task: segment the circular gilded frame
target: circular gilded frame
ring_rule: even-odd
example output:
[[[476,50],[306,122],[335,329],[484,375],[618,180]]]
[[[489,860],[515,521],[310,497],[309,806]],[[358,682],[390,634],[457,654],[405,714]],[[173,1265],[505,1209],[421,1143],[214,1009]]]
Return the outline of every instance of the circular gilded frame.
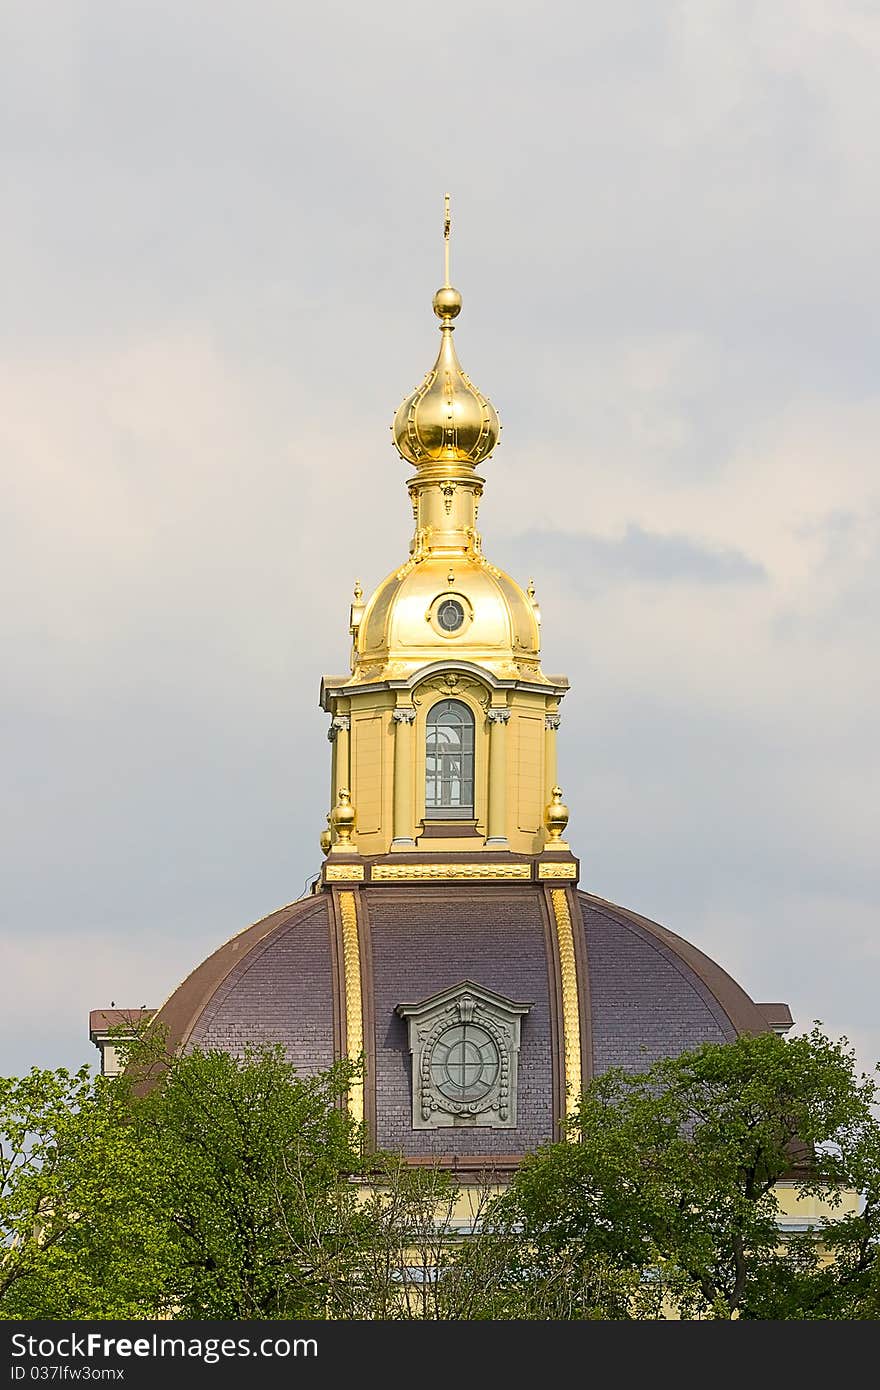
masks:
[[[425,618],[436,634],[447,640],[455,640],[463,635],[474,620],[474,613],[473,606],[465,594],[447,590],[435,596],[425,613]],[[450,630],[443,627],[439,619],[439,614],[443,605],[451,601],[461,609],[463,615],[461,624]]]

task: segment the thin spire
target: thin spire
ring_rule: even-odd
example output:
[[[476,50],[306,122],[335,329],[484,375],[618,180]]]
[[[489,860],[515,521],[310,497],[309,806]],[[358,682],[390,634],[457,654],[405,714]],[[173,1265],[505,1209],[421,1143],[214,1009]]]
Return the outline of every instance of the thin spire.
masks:
[[[444,215],[444,288],[450,288],[450,240],[451,226],[450,203],[450,194],[447,192],[444,196],[444,202],[445,206]]]

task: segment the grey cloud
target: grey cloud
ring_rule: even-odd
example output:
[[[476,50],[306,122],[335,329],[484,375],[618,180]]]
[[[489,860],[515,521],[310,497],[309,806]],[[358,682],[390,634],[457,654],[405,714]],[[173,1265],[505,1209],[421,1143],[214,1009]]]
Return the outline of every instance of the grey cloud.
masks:
[[[529,531],[516,538],[516,549],[535,563],[563,571],[583,589],[588,590],[611,583],[630,580],[660,584],[683,583],[710,585],[765,582],[767,575],[764,567],[739,550],[711,548],[683,534],[664,535],[648,531],[631,523],[619,539],[590,534],[549,531]]]
[[[448,0],[444,21],[401,0],[370,8],[349,0],[309,8],[276,0],[155,0],[148,7],[8,0],[0,59],[0,151],[8,193],[0,233],[4,269],[0,438],[8,601],[0,615],[6,660],[0,714],[8,797],[0,810],[1,946],[28,941],[35,964],[16,954],[7,980],[35,1027],[0,1021],[0,1070],[93,1057],[84,1032],[91,1005],[154,1002],[225,936],[297,893],[317,865],[328,790],[328,748],[315,694],[322,670],[346,669],[349,587],[358,573],[367,588],[405,556],[410,520],[402,468],[387,442],[392,409],[432,362],[442,191],[453,191],[453,276],[464,293],[461,359],[505,419],[505,448],[487,471],[486,552],[513,573],[540,581],[549,667],[571,675],[559,760],[586,884],[659,918],[714,953],[762,997],[788,996],[800,1018],[824,1017],[876,1042],[877,974],[864,954],[880,883],[866,830],[875,809],[876,644],[864,638],[878,591],[862,502],[842,480],[833,501],[860,521],[830,527],[819,587],[792,590],[797,640],[749,644],[748,701],[721,720],[726,682],[713,672],[703,613],[750,603],[748,635],[771,623],[777,593],[744,542],[714,550],[698,537],[714,479],[740,472],[767,424],[811,401],[841,423],[828,456],[875,458],[873,421],[841,410],[876,395],[878,155],[878,18],[855,0],[830,5],[561,0],[551,16],[531,0]],[[679,523],[606,497],[602,526],[630,527],[611,540],[551,486],[528,511],[536,458],[562,470],[587,449],[592,489],[606,478],[675,488],[694,505]],[[829,982],[827,938],[801,948],[800,921],[843,920],[852,883],[860,891],[852,957]],[[667,642],[643,641],[636,582],[665,599],[663,633],[694,660],[670,662]],[[798,663],[783,716],[773,702],[774,664]],[[93,957],[73,979],[57,936]],[[627,705],[628,682],[656,697],[656,709]]]

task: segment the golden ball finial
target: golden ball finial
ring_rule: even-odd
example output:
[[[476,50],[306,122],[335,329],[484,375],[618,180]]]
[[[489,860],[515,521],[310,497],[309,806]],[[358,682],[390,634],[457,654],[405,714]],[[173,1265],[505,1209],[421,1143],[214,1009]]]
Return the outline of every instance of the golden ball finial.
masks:
[[[458,290],[450,286],[444,286],[435,293],[433,300],[434,313],[442,320],[451,320],[459,315],[462,305],[462,297]]]

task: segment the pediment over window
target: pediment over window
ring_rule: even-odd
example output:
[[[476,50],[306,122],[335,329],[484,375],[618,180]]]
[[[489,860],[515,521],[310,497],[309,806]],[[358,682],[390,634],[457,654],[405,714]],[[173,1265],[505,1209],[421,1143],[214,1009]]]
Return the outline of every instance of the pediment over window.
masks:
[[[518,1059],[521,1023],[533,1005],[514,1002],[468,980],[418,1002],[398,1004],[396,1013],[408,1022],[412,1068],[414,1129],[477,1126],[513,1129],[516,1125]]]

